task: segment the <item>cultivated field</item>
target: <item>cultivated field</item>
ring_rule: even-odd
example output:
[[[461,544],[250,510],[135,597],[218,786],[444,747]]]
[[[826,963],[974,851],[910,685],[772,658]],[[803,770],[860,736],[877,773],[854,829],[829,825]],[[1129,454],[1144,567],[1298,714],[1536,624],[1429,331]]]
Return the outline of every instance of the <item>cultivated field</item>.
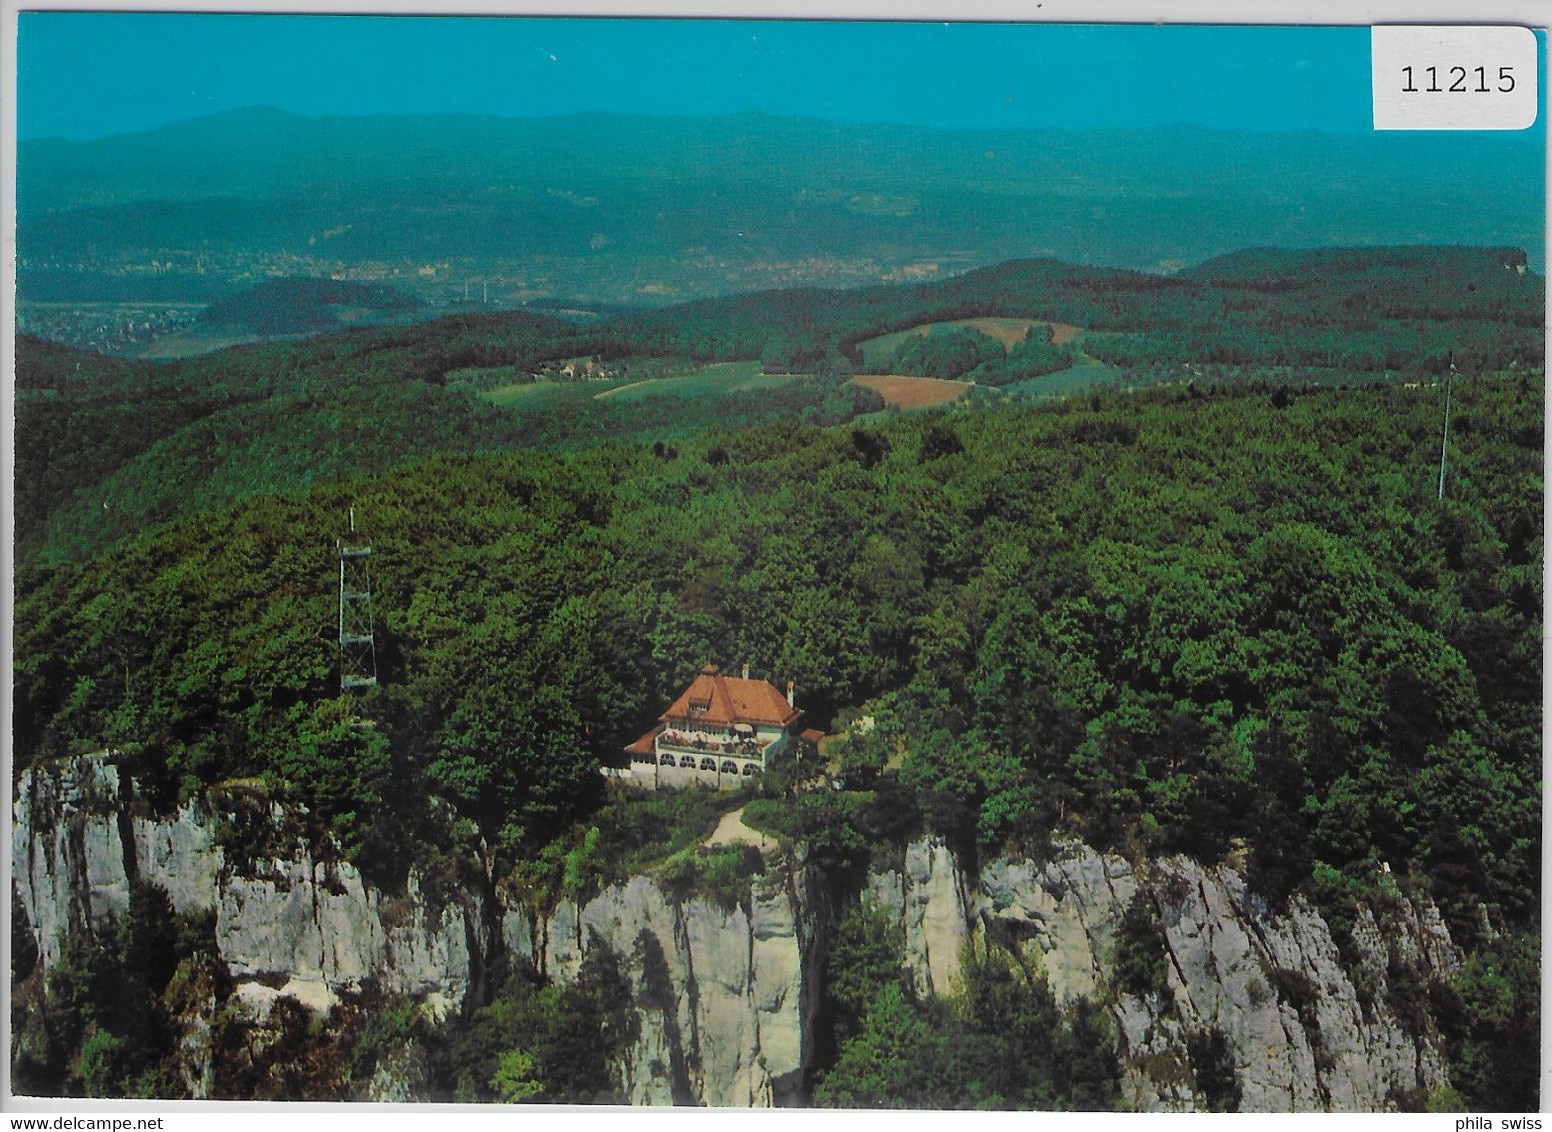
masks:
[[[959,320],[952,324],[976,329],[998,341],[1006,351],[1021,342],[1031,327],[1047,325],[1042,322],[1030,319],[995,317]]]
[[[578,388],[577,383],[535,381],[529,380],[498,387],[479,393],[483,399],[506,408],[542,408],[565,399]]]
[[[591,394],[594,398],[627,401],[663,396],[692,398],[779,387],[799,375],[763,373],[759,361],[740,361],[688,367],[683,361],[653,359],[657,364],[642,363],[628,365],[629,373],[622,381],[581,382],[534,379],[514,366],[484,367],[449,371],[448,383],[467,382],[493,386],[480,392],[481,398],[508,408],[540,408]]]
[[[692,397],[777,387],[792,380],[796,375],[763,373],[759,361],[740,361],[709,364],[682,376],[663,377],[631,382],[597,393],[598,398],[628,400],[658,396]]]
[[[956,320],[948,322],[924,324],[864,341],[859,344],[863,354],[864,365],[872,370],[885,368],[901,344],[911,336],[926,336],[934,326],[961,326],[976,329],[995,339],[1007,350],[1022,341],[1030,327],[1050,325],[1053,330],[1053,342],[1058,345],[1068,342],[1080,333],[1080,328],[1064,323],[1049,323],[1042,320],[1005,317],[983,317]]]
[[[1107,387],[1129,378],[1128,371],[1099,361],[1087,355],[1079,354],[1078,364],[1068,369],[1038,376],[998,387],[998,393],[1032,395],[1038,397],[1062,397],[1096,388]]]
[[[261,336],[247,334],[208,333],[191,330],[169,335],[158,339],[139,352],[138,358],[148,361],[172,361],[198,357],[225,349],[265,341]]]
[[[851,382],[878,391],[889,405],[897,405],[903,409],[929,408],[950,403],[960,398],[971,387],[971,383],[933,378],[896,375],[866,375],[850,378]]]

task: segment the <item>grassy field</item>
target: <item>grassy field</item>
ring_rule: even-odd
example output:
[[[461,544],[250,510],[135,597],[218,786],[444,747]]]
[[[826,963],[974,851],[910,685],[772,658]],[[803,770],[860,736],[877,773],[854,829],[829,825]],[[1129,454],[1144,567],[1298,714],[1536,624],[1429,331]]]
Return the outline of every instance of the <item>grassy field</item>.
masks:
[[[908,338],[914,336],[923,336],[931,329],[929,324],[863,341],[859,345],[863,355],[864,367],[871,370],[883,368],[892,358],[899,346]]]
[[[598,398],[629,400],[660,396],[693,397],[749,390],[774,388],[793,380],[794,374],[764,374],[758,361],[712,363],[682,376],[668,376],[628,382],[595,394]]]
[[[1039,396],[1061,397],[1099,387],[1107,387],[1119,380],[1125,382],[1127,371],[1101,362],[1086,355],[1080,355],[1080,364],[1066,370],[1046,374],[998,387],[998,392]]]
[[[1040,320],[1002,317],[985,317],[956,320],[951,322],[925,324],[860,342],[865,367],[873,371],[886,368],[899,346],[911,336],[925,336],[935,326],[961,326],[976,329],[997,340],[1007,350],[1022,340],[1030,327],[1052,325],[1054,329],[1054,340],[1058,345],[1071,340],[1078,332],[1078,328],[1063,324],[1048,324]]]
[[[576,397],[579,383],[568,382],[526,381],[497,387],[483,392],[479,395],[486,400],[506,408],[544,408]]]
[[[1031,327],[1048,325],[1046,323],[1030,319],[995,317],[960,320],[953,324],[978,330],[997,340],[1006,351],[1024,340],[1025,336]],[[1075,329],[1064,324],[1057,324],[1062,328],[1056,334],[1066,331],[1066,337],[1070,338]]]
[[[956,401],[971,387],[970,383],[923,377],[892,375],[868,375],[851,378],[852,383],[873,389],[881,394],[888,405],[897,405],[903,409],[935,407]]]

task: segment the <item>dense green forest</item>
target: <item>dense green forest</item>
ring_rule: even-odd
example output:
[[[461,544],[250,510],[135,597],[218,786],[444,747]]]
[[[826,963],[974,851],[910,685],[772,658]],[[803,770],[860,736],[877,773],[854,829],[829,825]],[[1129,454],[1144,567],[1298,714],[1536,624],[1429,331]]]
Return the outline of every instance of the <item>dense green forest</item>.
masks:
[[[695,823],[692,803],[611,799],[599,774],[701,664],[750,662],[758,674],[796,682],[800,705],[820,727],[866,712],[878,726],[842,744],[843,791],[804,794],[776,774],[748,820],[811,845],[816,862],[840,878],[923,830],[947,838],[969,863],[1074,837],[1130,855],[1183,852],[1211,862],[1243,849],[1251,885],[1273,910],[1296,891],[1319,905],[1343,945],[1359,901],[1382,898],[1381,866],[1436,900],[1470,961],[1460,978],[1419,985],[1446,1032],[1456,1086],[1473,1106],[1534,1104],[1540,862],[1543,506],[1539,280],[1505,269],[1498,253],[1441,251],[1414,286],[1381,287],[1414,253],[1361,253],[1341,271],[1309,270],[1273,287],[1239,260],[1202,268],[1207,284],[1021,263],[934,287],[732,300],[582,330],[555,320],[492,315],[236,352],[167,367],[108,362],[25,341],[19,360],[18,472],[58,467],[17,503],[23,549],[18,559],[13,689],[16,766],[87,748],[122,747],[156,807],[245,784],[305,807],[306,835],[392,889],[416,866],[434,888],[475,867],[466,847],[482,835],[505,882],[550,895],[583,893],[654,857],[645,847]],[[995,953],[970,974],[963,1002],[915,1002],[862,909],[846,925],[832,992],[833,1048],[814,1085],[819,1102],[870,1104],[917,1086],[961,1103],[1108,1104],[1115,1098],[1101,1022],[1083,1013],[1057,1018],[1038,984],[1012,984]],[[953,411],[884,415],[838,382],[858,341],[921,322],[989,313],[1066,321],[1206,364],[1254,341],[1259,358],[1323,367],[1324,385],[1205,381],[1026,403],[991,397]],[[755,357],[770,349],[843,371],[686,410],[581,394],[544,412],[505,410],[444,381],[450,369],[583,354]],[[574,991],[514,983],[445,1041],[447,1088],[462,1095],[585,1099],[564,1075],[582,1030],[612,1042],[613,974],[598,969]],[[372,545],[381,688],[343,701],[334,661],[335,544],[351,506]],[[1452,341],[1457,363],[1445,495],[1437,497],[1445,387],[1416,379],[1447,367]],[[131,922],[112,956],[77,957],[75,978],[95,977],[145,945]],[[1375,365],[1374,341],[1403,382],[1338,388]],[[99,450],[79,435],[91,423],[136,431]],[[518,1032],[538,1062],[501,1065]],[[981,1095],[931,1091],[946,1079],[981,1082]],[[744,878],[732,857],[696,884]],[[562,1033],[555,1017],[593,1019]]]
[[[1220,851],[1245,809],[1229,805],[1217,822],[1192,820],[1192,808],[1264,779],[1235,758],[1287,759],[1294,750],[1314,789],[1362,810],[1365,840],[1413,861],[1437,833],[1411,806],[1372,811],[1448,750],[1450,763],[1534,768],[1539,732],[1540,418],[1535,384],[1485,380],[1457,386],[1450,491],[1433,501],[1438,392],[1391,390],[1286,394],[1173,392],[1021,410],[997,409],[836,431],[787,424],[709,435],[661,455],[643,446],[480,460],[445,456],[400,472],[270,496],[143,537],[83,568],[23,568],[17,606],[16,730],[18,761],[104,740],[160,745],[167,764],[198,784],[273,770],[304,717],[328,713],[332,541],[352,500],[376,543],[386,674],[379,706],[408,759],[482,822],[534,809],[533,827],[547,835],[545,800],[572,790],[519,781],[548,760],[484,761],[465,782],[459,753],[480,735],[518,749],[585,729],[597,757],[630,737],[682,674],[710,657],[745,657],[796,680],[817,717],[869,701],[888,711],[917,752],[904,777],[921,785],[935,826],[967,843],[998,844],[1067,792],[1085,797],[1084,831],[1108,844],[1142,828],[1154,842]],[[1516,916],[1528,913],[1529,841],[1510,836],[1515,803],[1478,806],[1497,820],[1465,890]],[[1020,801],[1024,762],[1054,775],[1034,812]],[[1465,806],[1465,781],[1425,802]]]
[[[1068,265],[1052,260],[1015,261],[916,287],[874,287],[839,293],[813,289],[704,300],[609,324],[598,331],[606,349],[684,353],[699,357],[760,357],[780,366],[853,368],[861,362],[858,342],[925,323],[991,315],[1048,320],[1111,333],[1110,350],[1088,348],[1103,360],[1312,365],[1352,371],[1395,370],[1441,373],[1451,355],[1475,372],[1540,358],[1542,287],[1539,277],[1519,273],[1524,254],[1511,249],[1447,248],[1348,250],[1341,271],[1309,271],[1309,253],[1262,252],[1259,274],[1246,269],[1242,255],[1213,260],[1175,277]],[[1126,343],[1139,343],[1126,356],[1110,356]]]
[[[50,561],[81,560],[150,525],[269,491],[406,464],[440,452],[492,452],[690,435],[704,427],[800,417],[814,423],[841,423],[882,405],[838,381],[862,368],[861,341],[928,322],[987,316],[1036,318],[1084,327],[1084,352],[1150,380],[1190,377],[1205,367],[1298,367],[1306,380],[1350,381],[1385,372],[1411,379],[1444,373],[1452,357],[1463,374],[1536,366],[1541,358],[1542,281],[1517,271],[1525,257],[1509,249],[1429,249],[1248,253],[1201,265],[1188,278],[1074,267],[1049,261],[1016,261],[935,284],[842,291],[798,290],[699,302],[583,328],[549,316],[522,313],[462,315],[399,328],[366,328],[305,342],[246,347],[163,365],[118,363],[22,337],[18,342],[17,541],[23,552]],[[596,400],[585,387],[570,389],[558,404],[498,409],[450,374],[480,366],[538,370],[546,362],[583,354],[609,359],[675,356],[704,362],[761,358],[768,370],[816,375],[777,394],[729,394],[673,404]],[[999,359],[982,345],[970,378],[992,388],[1066,368],[1070,354],[1036,337]]]
[[[1486,955],[1535,926],[1539,863],[1541,511],[1539,382],[1485,379],[1456,387],[1454,456],[1445,501],[1435,501],[1437,391],[1177,392],[903,419],[883,426],[834,430],[783,424],[686,441],[672,459],[644,447],[433,460],[403,471],[264,498],[135,540],[87,566],[24,571],[18,596],[15,704],[17,763],[83,746],[131,745],[167,804],[234,778],[259,777],[309,810],[365,868],[389,877],[457,840],[438,796],[520,865],[585,818],[600,797],[595,767],[639,731],[688,672],[709,659],[752,658],[761,671],[794,679],[816,720],[864,704],[880,720],[877,741],[849,754],[849,771],[865,786],[896,743],[906,758],[888,798],[891,830],[932,829],[971,852],[1040,844],[1059,832],[1111,847],[1222,857],[1236,837],[1250,843],[1252,882],[1274,902],[1299,887],[1339,912],[1374,882],[1376,861],[1425,879],[1463,946]],[[333,539],[352,504],[375,541],[384,688],[360,706],[380,722],[370,733],[344,727],[329,636]],[[876,820],[866,792],[794,802],[819,844]]]

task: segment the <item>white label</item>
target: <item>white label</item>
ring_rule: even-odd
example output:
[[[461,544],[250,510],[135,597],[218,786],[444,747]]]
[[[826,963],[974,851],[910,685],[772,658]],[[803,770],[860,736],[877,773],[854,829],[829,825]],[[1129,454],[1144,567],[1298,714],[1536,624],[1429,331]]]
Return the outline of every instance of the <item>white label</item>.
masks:
[[[1375,26],[1371,28],[1373,114],[1375,130],[1520,130],[1534,125],[1538,112],[1537,37],[1529,28],[1508,26]]]

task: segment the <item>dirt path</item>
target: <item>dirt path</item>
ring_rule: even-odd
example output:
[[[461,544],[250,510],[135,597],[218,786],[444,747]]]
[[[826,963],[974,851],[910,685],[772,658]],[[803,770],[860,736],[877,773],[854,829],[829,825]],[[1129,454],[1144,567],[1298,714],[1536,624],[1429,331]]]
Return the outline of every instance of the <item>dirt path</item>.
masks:
[[[724,845],[750,845],[763,850],[775,847],[774,839],[750,828],[743,823],[741,815],[743,811],[742,807],[723,815],[717,827],[704,843],[709,846]]]
[[[639,381],[633,382],[600,392],[594,395],[594,399],[603,399],[626,390],[649,384],[653,379],[645,379]]]

